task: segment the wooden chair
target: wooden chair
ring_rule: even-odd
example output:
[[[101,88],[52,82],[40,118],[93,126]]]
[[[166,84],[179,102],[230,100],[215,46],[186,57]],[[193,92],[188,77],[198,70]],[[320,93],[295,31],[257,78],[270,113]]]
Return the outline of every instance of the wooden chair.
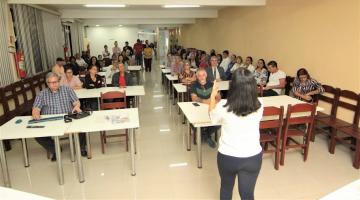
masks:
[[[284,124],[282,140],[282,149],[281,156],[280,165],[284,165],[285,155],[287,149],[294,148],[301,148],[303,151],[303,160],[306,161],[308,156],[310,138],[312,134],[314,119],[315,118],[316,106],[315,104],[303,103],[305,104],[288,105],[286,117]],[[304,130],[300,130],[300,128],[293,128],[294,124],[295,126],[304,125],[304,124],[308,127]],[[302,137],[302,144],[294,139],[296,137]],[[306,113],[308,114],[306,116],[298,116],[303,114]],[[295,143],[290,145],[290,142]],[[308,113],[310,112],[310,116]]]
[[[323,112],[317,112],[316,118],[315,119],[317,123],[318,124],[322,124],[326,126],[321,128],[318,128],[316,132],[314,131],[312,136],[311,141],[315,141],[315,133],[324,133],[324,128],[328,129],[332,128],[329,126],[336,117],[337,113],[337,111],[340,95],[340,90],[339,88],[335,88],[331,86],[327,85],[323,85],[323,87],[325,91],[323,94],[319,94],[317,97],[318,102],[323,102],[331,105],[330,115]],[[329,135],[327,131],[325,133]],[[324,94],[329,94],[327,95]]]
[[[355,157],[354,162],[357,159],[359,150],[356,153],[356,148],[358,148],[360,137],[359,121],[360,115],[360,95],[348,90],[342,90],[340,93],[340,98],[338,106],[339,107],[346,109],[354,113],[353,122],[351,123],[346,122],[340,119],[333,119],[333,124],[330,124],[331,130],[331,136],[329,148],[329,152],[334,155],[336,143],[338,141],[345,145],[355,149]],[[359,168],[359,164],[354,163],[354,167]],[[356,103],[349,103],[349,100],[356,101]],[[338,131],[342,133],[342,135],[338,135]]]
[[[264,117],[276,117],[276,119],[263,121],[260,122],[260,142],[264,153],[274,153],[275,151],[275,162],[274,166],[277,171],[279,169],[280,155],[280,151],[281,147],[280,140],[282,130],[283,122],[284,107],[282,105],[280,108],[274,107],[264,107],[263,116]],[[271,144],[275,149],[268,150],[268,144]],[[273,132],[274,128],[276,130],[274,134]]]
[[[120,109],[127,108],[126,98],[126,94],[121,92],[116,91],[112,92],[100,93],[100,109],[103,110],[116,109]],[[109,135],[107,136],[105,131],[101,131],[100,133],[100,137],[102,152],[104,155],[105,151],[106,138],[115,137],[120,137],[125,136],[126,140],[126,151],[128,151],[128,143],[129,139],[128,135],[128,131],[126,128],[125,133],[126,134]],[[121,100],[119,101],[113,101],[115,100]]]

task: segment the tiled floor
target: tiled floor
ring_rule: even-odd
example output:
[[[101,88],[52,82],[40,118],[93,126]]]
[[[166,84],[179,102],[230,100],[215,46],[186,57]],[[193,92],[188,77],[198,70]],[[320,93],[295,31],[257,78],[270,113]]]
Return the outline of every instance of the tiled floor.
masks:
[[[173,106],[164,92],[160,80],[160,71],[155,64],[153,72],[144,74],[146,96],[141,98],[140,111],[140,123],[141,127],[137,132],[137,139],[138,153],[136,157],[137,173],[135,177],[130,176],[130,156],[125,150],[124,142],[120,142],[115,138],[108,144],[105,155],[101,154],[98,133],[92,133],[91,138],[93,153],[93,158],[89,160],[83,159],[86,182],[78,183],[75,163],[70,162],[68,145],[66,140],[62,142],[65,183],[62,187],[58,185],[56,170],[56,164],[47,160],[45,152],[34,140],[30,140],[28,144],[31,166],[24,169],[23,164],[21,146],[19,141],[13,141],[13,150],[7,153],[8,162],[13,188],[23,191],[58,199],[218,199],[219,193],[219,179],[216,162],[216,150],[210,148],[206,145],[203,146],[203,168],[198,170],[196,163],[196,155],[194,149],[190,152],[186,151],[184,137],[186,126],[181,123],[182,119],[178,113],[177,107]],[[309,159],[304,163],[300,153],[296,151],[287,154],[285,166],[276,171],[273,167],[273,156],[268,155],[264,156],[262,169],[259,176],[255,194],[257,199],[275,200],[286,199],[317,199],[348,183],[360,178],[360,171],[353,168],[351,162],[350,151],[340,146],[337,147],[335,155],[330,155],[327,150],[327,146],[325,138],[319,135],[315,143],[311,143]],[[234,199],[240,199],[235,185],[234,194]],[[1,178],[0,185],[4,184]]]

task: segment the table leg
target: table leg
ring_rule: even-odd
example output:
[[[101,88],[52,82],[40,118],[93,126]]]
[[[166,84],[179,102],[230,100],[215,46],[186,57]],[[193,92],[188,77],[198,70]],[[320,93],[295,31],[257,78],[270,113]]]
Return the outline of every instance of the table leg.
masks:
[[[184,102],[184,97],[186,93],[181,93],[182,95],[181,94],[182,100],[180,101]]]
[[[76,154],[77,166],[78,170],[78,174],[79,182],[82,183],[85,181],[84,176],[83,166],[82,164],[81,153],[80,146],[79,137],[78,133],[74,133],[75,150]]]
[[[137,76],[138,80],[136,81],[138,81],[138,85],[140,85],[140,78],[141,74],[140,76],[140,71],[137,71]]]
[[[131,162],[131,175],[134,176],[136,175],[135,164],[135,149],[134,145],[135,135],[135,129],[131,129],[130,132],[130,146]]]
[[[71,162],[75,162],[74,149],[73,135],[71,133],[67,136],[69,136],[70,153],[70,158]]]
[[[190,130],[191,132],[191,126],[189,122],[187,122],[188,128],[187,126],[188,131],[187,129],[186,139],[187,151],[190,151],[191,149],[191,135]]]
[[[62,162],[61,156],[61,152],[59,138],[60,137],[56,136],[54,137],[55,143],[55,150],[57,163],[58,173],[59,184],[62,185],[64,184],[64,178]]]
[[[178,96],[179,94],[178,98],[178,102],[180,102],[180,95],[183,96],[183,93],[179,93],[178,91]],[[182,114],[181,113],[180,106],[178,106],[178,115]]]
[[[197,154],[198,168],[202,168],[202,149],[201,134],[201,129],[202,128],[198,127],[196,132],[197,148]]]
[[[92,154],[91,147],[90,137],[89,133],[86,133],[86,139],[87,153],[87,158],[90,159],[92,158]]]
[[[172,88],[173,100],[173,105],[175,105],[175,90],[172,84]],[[173,84],[174,84],[174,83],[173,82]],[[178,96],[178,98],[179,98],[179,97]]]
[[[136,107],[139,108],[139,103],[140,99],[139,101],[139,96],[135,96],[136,102]]]
[[[1,139],[0,141],[0,160],[2,171],[3,181],[5,186],[7,187],[11,187],[10,177],[9,175],[7,163],[6,157],[4,149],[3,141]]]
[[[29,167],[29,159],[28,154],[27,143],[25,138],[20,139],[22,140],[23,155],[24,159],[24,165],[25,167]]]

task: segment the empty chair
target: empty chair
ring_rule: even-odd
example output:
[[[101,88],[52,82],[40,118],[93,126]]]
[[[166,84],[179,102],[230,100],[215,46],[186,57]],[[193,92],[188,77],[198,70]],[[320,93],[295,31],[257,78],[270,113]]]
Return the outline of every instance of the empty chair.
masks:
[[[127,108],[126,98],[126,94],[122,92],[114,91],[115,92],[111,92],[101,93],[100,96],[100,109],[103,110],[116,109],[120,109]],[[125,137],[126,139],[126,151],[128,151],[128,139],[129,141],[128,134],[128,130],[126,129],[124,134],[110,135],[106,135],[106,131],[101,131],[100,134],[102,153],[105,153],[105,150],[106,138],[111,137]]]
[[[280,140],[282,130],[283,122],[283,118],[284,108],[282,105],[280,108],[274,107],[264,107],[263,116],[263,121],[260,122],[260,142],[264,153],[274,153],[275,151],[275,162],[274,166],[277,171],[279,168],[280,156],[281,142],[280,144],[281,138]],[[272,145],[275,149],[268,149],[268,144]],[[266,119],[267,117],[271,117],[271,119]]]
[[[315,104],[303,103],[305,104],[288,105],[286,117],[284,124],[282,140],[282,148],[280,164],[284,165],[286,151],[291,148],[298,148],[302,149],[303,153],[303,160],[306,161],[308,156],[310,138],[312,134],[314,119],[315,118],[316,106]],[[302,143],[295,140],[295,137],[301,137]],[[305,130],[302,130],[302,125],[306,125]]]

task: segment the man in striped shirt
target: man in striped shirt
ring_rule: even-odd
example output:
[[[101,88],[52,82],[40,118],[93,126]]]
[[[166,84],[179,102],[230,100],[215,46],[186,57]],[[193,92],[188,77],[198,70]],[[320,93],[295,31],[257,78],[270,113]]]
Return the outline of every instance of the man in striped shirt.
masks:
[[[80,106],[80,102],[75,93],[71,88],[64,86],[60,86],[60,77],[56,73],[50,72],[46,76],[46,82],[48,87],[40,92],[36,97],[33,105],[32,114],[33,119],[37,120],[40,119],[40,115],[61,114],[66,114],[70,112],[81,112]],[[54,141],[49,137],[43,137],[41,138],[35,138],[37,142],[53,155],[52,156],[51,160],[54,161],[56,160]],[[80,134],[81,152],[82,156],[86,156],[87,154],[85,147],[86,142],[84,134]]]

